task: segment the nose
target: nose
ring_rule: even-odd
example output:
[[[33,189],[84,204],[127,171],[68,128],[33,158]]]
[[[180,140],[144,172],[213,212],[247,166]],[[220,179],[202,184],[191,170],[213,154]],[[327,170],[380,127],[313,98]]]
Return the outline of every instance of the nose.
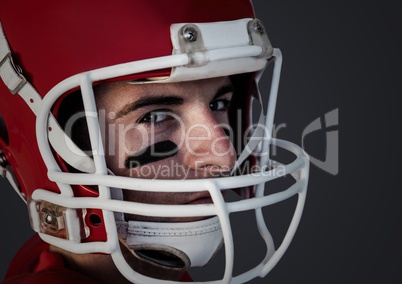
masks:
[[[202,172],[206,175],[229,173],[234,166],[236,161],[236,154],[235,149],[228,135],[230,133],[228,124],[219,123],[211,113],[204,113],[201,120],[196,118],[198,115],[194,117],[188,127],[186,127],[186,136],[184,142],[183,161],[186,166],[193,170]]]

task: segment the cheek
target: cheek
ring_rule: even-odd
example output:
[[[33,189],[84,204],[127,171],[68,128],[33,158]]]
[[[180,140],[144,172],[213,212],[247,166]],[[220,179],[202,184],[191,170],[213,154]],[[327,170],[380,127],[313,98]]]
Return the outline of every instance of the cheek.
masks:
[[[132,155],[128,156],[125,162],[125,168],[129,169],[143,166],[144,165],[164,160],[168,158],[176,156],[178,149],[177,145],[173,142],[169,140],[164,140],[144,148]]]
[[[131,126],[126,126],[122,124],[111,124],[106,127],[103,133],[104,139],[104,147],[107,165],[115,174],[122,174],[124,171],[124,162],[127,156],[137,152],[142,148],[146,146],[149,140],[148,135],[143,129],[139,128],[135,128]]]
[[[149,145],[151,139],[149,134],[147,130],[143,127],[139,126],[140,127],[128,126],[124,127],[123,125],[119,125],[119,130],[115,131],[118,150],[121,153],[128,155],[132,154]]]
[[[229,124],[229,116],[227,112],[217,112],[215,116],[215,118],[218,123],[218,124],[222,124],[227,125]]]
[[[159,166],[177,155],[177,150],[172,149],[177,147],[177,141],[181,142],[182,128],[178,127],[176,122],[168,122],[168,132],[165,125],[163,126],[164,132],[157,128],[152,131],[148,128],[142,125],[125,123],[119,124],[115,123],[106,125],[105,130],[103,132],[107,166],[111,170],[117,175],[144,178],[154,178],[158,176],[157,171],[152,169],[155,166]],[[138,154],[153,145],[158,145],[156,151],[158,154],[166,152],[170,155],[159,155],[156,157],[140,156],[140,165],[146,164],[148,166],[144,169],[143,167],[131,168],[126,168],[127,159]],[[167,141],[170,143],[166,147]]]

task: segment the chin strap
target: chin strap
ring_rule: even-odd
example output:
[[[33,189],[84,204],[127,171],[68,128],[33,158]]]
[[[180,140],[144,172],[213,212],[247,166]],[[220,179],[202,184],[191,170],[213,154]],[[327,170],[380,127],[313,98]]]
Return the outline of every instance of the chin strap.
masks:
[[[35,88],[25,78],[20,67],[14,63],[11,51],[4,33],[0,22],[0,77],[9,90],[14,95],[19,95],[26,103],[34,114],[37,116],[42,108],[42,98]],[[65,133],[60,126],[54,116],[50,112],[48,123],[48,135],[50,143],[55,150],[68,164],[81,171],[91,173],[95,172],[95,168],[93,160],[79,148],[74,143]]]
[[[206,265],[222,245],[223,235],[218,217],[214,217],[203,220],[192,222],[185,222],[163,223],[157,222],[127,221],[116,221],[121,242],[138,258],[144,261],[153,263],[155,265],[173,269],[186,269],[189,267],[200,267]]]

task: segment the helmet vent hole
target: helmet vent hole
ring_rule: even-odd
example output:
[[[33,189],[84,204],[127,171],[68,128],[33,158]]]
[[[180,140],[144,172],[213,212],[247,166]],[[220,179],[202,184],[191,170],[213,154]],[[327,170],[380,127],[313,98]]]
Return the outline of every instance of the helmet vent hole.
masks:
[[[96,227],[100,226],[102,222],[101,218],[97,215],[96,214],[92,214],[89,216],[89,220],[91,224],[92,225]]]
[[[9,144],[9,139],[7,127],[5,122],[2,116],[0,114],[0,137],[8,146]]]

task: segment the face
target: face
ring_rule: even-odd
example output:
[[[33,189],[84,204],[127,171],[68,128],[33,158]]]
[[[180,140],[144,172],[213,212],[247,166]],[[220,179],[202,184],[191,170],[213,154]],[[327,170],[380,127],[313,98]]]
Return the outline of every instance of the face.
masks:
[[[105,142],[106,159],[108,167],[115,175],[152,179],[187,179],[217,177],[226,175],[234,165],[236,154],[227,134],[229,129],[228,110],[233,94],[233,88],[229,77],[222,77],[210,79],[177,83],[153,84],[137,84],[122,82],[107,84],[100,87],[96,92],[96,100],[101,120],[105,121],[103,137]],[[132,191],[124,191],[124,199],[130,201],[155,204],[187,204],[208,203],[212,202],[207,192],[189,193],[156,193]],[[162,219],[130,215],[129,219],[161,221],[182,221],[178,218]]]

